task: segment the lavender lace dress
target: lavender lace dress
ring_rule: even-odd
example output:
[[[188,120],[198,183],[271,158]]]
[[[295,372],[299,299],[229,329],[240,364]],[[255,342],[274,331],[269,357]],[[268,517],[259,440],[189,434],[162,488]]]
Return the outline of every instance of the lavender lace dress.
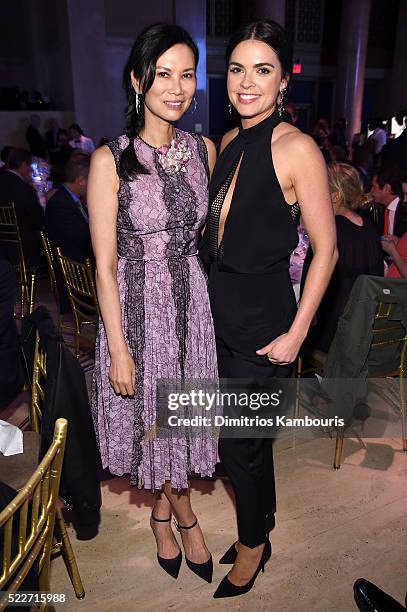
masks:
[[[149,171],[149,175],[139,175],[132,182],[120,181],[117,225],[118,279],[124,335],[136,365],[136,392],[134,398],[123,398],[115,394],[108,380],[110,361],[103,322],[99,322],[92,390],[92,413],[104,468],[116,475],[130,473],[132,484],[155,490],[160,489],[167,479],[176,490],[188,487],[188,474],[192,472],[205,476],[212,475],[217,458],[217,442],[207,430],[191,439],[152,439],[145,435],[154,425],[156,414],[156,379],[217,379],[217,369],[215,342],[205,277],[196,254],[199,231],[206,217],[208,202],[208,167],[206,146],[201,137],[177,130],[175,143],[187,146],[192,154],[181,171],[165,168],[158,151],[137,137],[134,142],[137,157]],[[121,136],[108,144],[117,164],[122,151],[129,142],[127,136]]]

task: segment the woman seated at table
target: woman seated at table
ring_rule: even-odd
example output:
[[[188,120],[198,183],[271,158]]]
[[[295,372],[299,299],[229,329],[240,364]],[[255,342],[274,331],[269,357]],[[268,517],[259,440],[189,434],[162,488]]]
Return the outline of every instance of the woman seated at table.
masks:
[[[393,235],[385,235],[382,239],[382,247],[385,252],[391,256],[392,261],[384,275],[389,278],[407,278],[407,231],[399,238]]]
[[[324,297],[316,314],[315,323],[311,328],[305,343],[306,345],[327,353],[336,331],[339,318],[343,312],[355,280],[359,275],[363,274],[383,276],[384,272],[383,255],[380,238],[376,229],[371,221],[361,216],[357,211],[370,203],[370,195],[364,193],[363,186],[357,170],[348,164],[335,162],[328,165],[328,177],[332,203],[334,210],[337,233],[337,245],[339,256],[337,263]],[[313,254],[310,246],[304,264],[301,284],[302,288]]]

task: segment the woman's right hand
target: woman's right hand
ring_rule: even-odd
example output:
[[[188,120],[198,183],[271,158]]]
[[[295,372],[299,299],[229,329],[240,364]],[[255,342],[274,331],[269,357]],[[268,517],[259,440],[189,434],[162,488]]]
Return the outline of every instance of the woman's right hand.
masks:
[[[127,349],[111,354],[111,358],[109,372],[109,380],[116,394],[124,396],[133,396],[135,392],[135,382],[136,370],[134,360]]]

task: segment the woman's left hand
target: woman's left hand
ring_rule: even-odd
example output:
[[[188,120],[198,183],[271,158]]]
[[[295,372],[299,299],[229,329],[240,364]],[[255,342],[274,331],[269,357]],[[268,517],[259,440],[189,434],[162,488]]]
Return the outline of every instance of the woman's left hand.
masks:
[[[392,256],[394,256],[395,252],[397,252],[397,250],[396,243],[392,240],[386,239],[388,238],[383,238],[382,241],[382,249],[388,254]]]
[[[255,352],[259,355],[266,355],[270,362],[275,365],[287,365],[295,361],[304,338],[298,338],[288,332],[281,335],[262,348]]]

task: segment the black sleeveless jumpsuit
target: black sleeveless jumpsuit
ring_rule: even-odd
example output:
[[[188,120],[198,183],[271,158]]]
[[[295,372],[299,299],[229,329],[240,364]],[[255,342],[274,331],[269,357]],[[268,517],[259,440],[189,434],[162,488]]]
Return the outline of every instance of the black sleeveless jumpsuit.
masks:
[[[296,312],[296,302],[289,274],[289,258],[298,241],[296,222],[299,212],[298,204],[288,205],[285,200],[274,169],[271,150],[271,138],[273,130],[280,120],[275,111],[271,116],[251,128],[240,128],[239,132],[219,156],[214,170],[210,187],[210,207],[207,224],[200,251],[203,261],[208,265],[210,298],[217,344],[219,374],[220,378],[252,378],[257,381],[290,376],[291,366],[276,366],[270,363],[266,356],[258,356],[255,352],[289,329]],[[239,541],[252,549],[264,542],[266,532],[273,525],[276,503],[272,446],[272,439],[244,438],[221,438],[219,445],[220,458],[233,485],[236,501]],[[218,249],[219,218],[224,200],[240,160],[240,166],[228,214],[225,221],[223,237]]]

